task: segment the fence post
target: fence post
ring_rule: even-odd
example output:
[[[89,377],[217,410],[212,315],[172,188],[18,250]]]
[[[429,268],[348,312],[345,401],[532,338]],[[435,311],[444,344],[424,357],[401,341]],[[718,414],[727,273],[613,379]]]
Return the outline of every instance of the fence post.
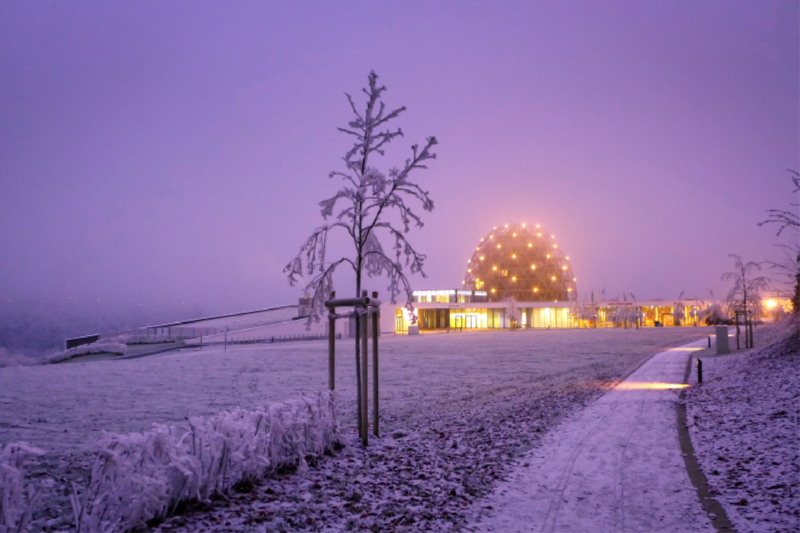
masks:
[[[367,447],[368,441],[369,428],[368,411],[368,340],[369,334],[368,329],[368,313],[369,309],[366,305],[363,309],[364,313],[359,318],[362,323],[362,336],[361,340],[363,357],[362,356],[361,379],[362,390],[361,393],[361,412],[362,418],[360,422],[361,428],[362,445]]]
[[[335,323],[336,325],[335,319],[336,309],[332,307],[329,310],[329,331],[328,340],[329,356],[328,360],[329,372],[329,390],[331,391],[335,390]],[[335,292],[332,292],[330,296],[331,300],[335,299]]]
[[[373,433],[375,437],[379,437],[379,371],[378,367],[379,355],[378,345],[379,327],[379,307],[375,307],[372,314],[373,357]],[[372,293],[373,298],[377,299],[378,295],[376,291]]]

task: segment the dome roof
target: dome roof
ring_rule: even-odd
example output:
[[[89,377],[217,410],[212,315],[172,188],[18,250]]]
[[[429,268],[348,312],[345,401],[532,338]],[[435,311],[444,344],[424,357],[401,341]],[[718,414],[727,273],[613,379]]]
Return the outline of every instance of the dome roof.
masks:
[[[496,227],[481,240],[469,262],[464,279],[465,289],[486,290],[489,301],[499,301],[512,296],[517,302],[540,301],[565,301],[576,299],[575,279],[567,257],[552,236],[538,225],[510,224],[503,227]]]

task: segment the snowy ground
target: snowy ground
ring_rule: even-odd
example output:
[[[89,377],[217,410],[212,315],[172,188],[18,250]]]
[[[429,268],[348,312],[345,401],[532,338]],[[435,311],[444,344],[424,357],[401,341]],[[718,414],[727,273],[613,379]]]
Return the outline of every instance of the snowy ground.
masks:
[[[355,445],[321,463],[304,477],[289,473],[267,481],[252,493],[241,494],[209,511],[187,512],[161,525],[163,530],[314,530],[358,528],[381,530],[445,530],[464,521],[469,507],[507,473],[515,457],[531,448],[560,418],[592,400],[656,352],[706,336],[708,329],[687,327],[639,330],[560,330],[482,332],[381,338],[381,396],[383,436],[364,451]],[[0,368],[0,442],[27,441],[49,451],[40,473],[54,476],[60,490],[49,502],[52,528],[66,525],[66,483],[85,476],[89,448],[103,430],[121,433],[146,429],[154,422],[182,422],[186,416],[202,416],[237,407],[251,408],[327,387],[327,350],[324,341],[292,344],[220,348],[166,353],[137,360]],[[355,404],[352,342],[338,342],[337,383],[345,431],[352,436]]]
[[[507,481],[501,483],[492,495],[477,506],[485,517],[477,525],[477,530],[484,532],[523,533],[532,531],[573,533],[578,532],[714,532],[714,528],[700,503],[686,470],[676,427],[676,408],[688,361],[693,350],[706,343],[704,339],[688,345],[659,353],[634,372],[629,378],[588,407],[572,416],[542,439],[542,445],[521,459]]]
[[[772,328],[759,328],[756,332],[757,349],[721,356],[705,351],[696,354],[703,362],[704,383],[687,391],[686,399],[690,433],[698,460],[707,477],[711,492],[724,508],[738,533],[756,532],[761,533],[800,531],[800,369],[800,348],[797,341],[767,346],[769,342],[778,340],[780,334]],[[691,376],[696,383],[696,372]]]

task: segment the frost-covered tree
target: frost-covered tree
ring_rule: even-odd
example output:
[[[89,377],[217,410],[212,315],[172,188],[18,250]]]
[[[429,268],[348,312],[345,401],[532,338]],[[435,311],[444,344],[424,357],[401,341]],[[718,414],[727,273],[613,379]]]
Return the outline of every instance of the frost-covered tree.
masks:
[[[356,297],[360,297],[364,276],[386,276],[389,280],[388,292],[393,303],[401,292],[406,294],[407,307],[411,308],[411,287],[403,268],[424,276],[423,267],[426,256],[413,248],[406,237],[411,226],[422,227],[423,223],[410,204],[418,202],[424,211],[431,211],[434,205],[428,193],[410,179],[411,172],[427,168],[424,163],[437,155],[430,150],[437,144],[436,137],[428,137],[424,146],[414,145],[402,168],[392,168],[386,175],[372,165],[372,156],[383,155],[387,144],[403,134],[401,129],[387,129],[387,123],[406,111],[404,106],[389,112],[381,98],[387,87],[378,85],[378,76],[373,71],[369,75],[369,86],[363,90],[366,96],[366,105],[361,112],[350,95],[346,95],[354,116],[346,128],[337,128],[354,139],[353,145],[343,157],[344,169],[331,171],[328,178],[340,178],[345,184],[336,194],[320,203],[322,215],[326,223],[315,230],[302,247],[298,255],[283,269],[294,286],[304,274],[312,276],[305,289],[312,296],[309,308],[310,319],[318,320],[333,289],[333,273],[343,264],[350,265],[355,276]],[[353,247],[351,254],[332,260],[327,256],[329,236],[335,231],[343,232]],[[392,252],[386,253],[381,242],[381,237],[393,240]],[[396,217],[400,224],[393,224],[389,219],[390,215]]]
[[[741,311],[750,311],[754,313],[760,311],[760,292],[768,287],[769,281],[767,277],[761,276],[754,277],[754,273],[761,270],[761,266],[759,263],[752,261],[745,264],[739,255],[731,254],[728,256],[734,259],[734,270],[723,274],[722,280],[725,281],[733,280],[734,284],[729,293],[727,299],[731,306],[735,309]]]
[[[784,246],[784,250],[790,253],[789,260],[771,264],[783,275],[788,274],[793,286],[792,296],[793,314],[800,317],[800,243],[796,245]],[[778,224],[777,236],[780,236],[783,231],[788,230],[800,231],[800,216],[797,212],[780,209],[770,209],[768,219],[759,223],[759,226],[767,224]],[[789,170],[794,187],[793,193],[800,193],[800,172]],[[800,209],[800,203],[791,203],[791,208]]]

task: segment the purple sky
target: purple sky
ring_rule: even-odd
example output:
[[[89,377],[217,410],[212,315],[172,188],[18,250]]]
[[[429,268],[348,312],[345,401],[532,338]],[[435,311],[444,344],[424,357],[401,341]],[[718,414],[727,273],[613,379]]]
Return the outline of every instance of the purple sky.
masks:
[[[409,145],[435,134],[439,140],[438,160],[417,177],[437,206],[410,239],[428,256],[428,279],[414,278],[415,288],[454,288],[461,283],[466,260],[490,226],[516,221],[538,223],[555,235],[571,259],[581,294],[605,287],[609,296],[628,290],[640,299],[725,292],[719,276],[730,267],[729,252],[754,260],[776,257],[774,230],[756,227],[769,207],[788,207],[792,197],[787,168],[800,169],[800,71],[798,2],[719,2],[220,2],[84,3],[76,2],[3,2],[0,7],[0,294],[4,307],[29,299],[180,311],[224,312],[295,302],[299,289],[289,287],[281,271],[320,219],[317,202],[333,194],[339,184],[328,179],[350,142],[335,130],[350,118],[344,92],[358,93],[373,68],[388,87],[387,105],[409,107],[399,122],[407,135],[391,145],[382,169],[407,157]]]

